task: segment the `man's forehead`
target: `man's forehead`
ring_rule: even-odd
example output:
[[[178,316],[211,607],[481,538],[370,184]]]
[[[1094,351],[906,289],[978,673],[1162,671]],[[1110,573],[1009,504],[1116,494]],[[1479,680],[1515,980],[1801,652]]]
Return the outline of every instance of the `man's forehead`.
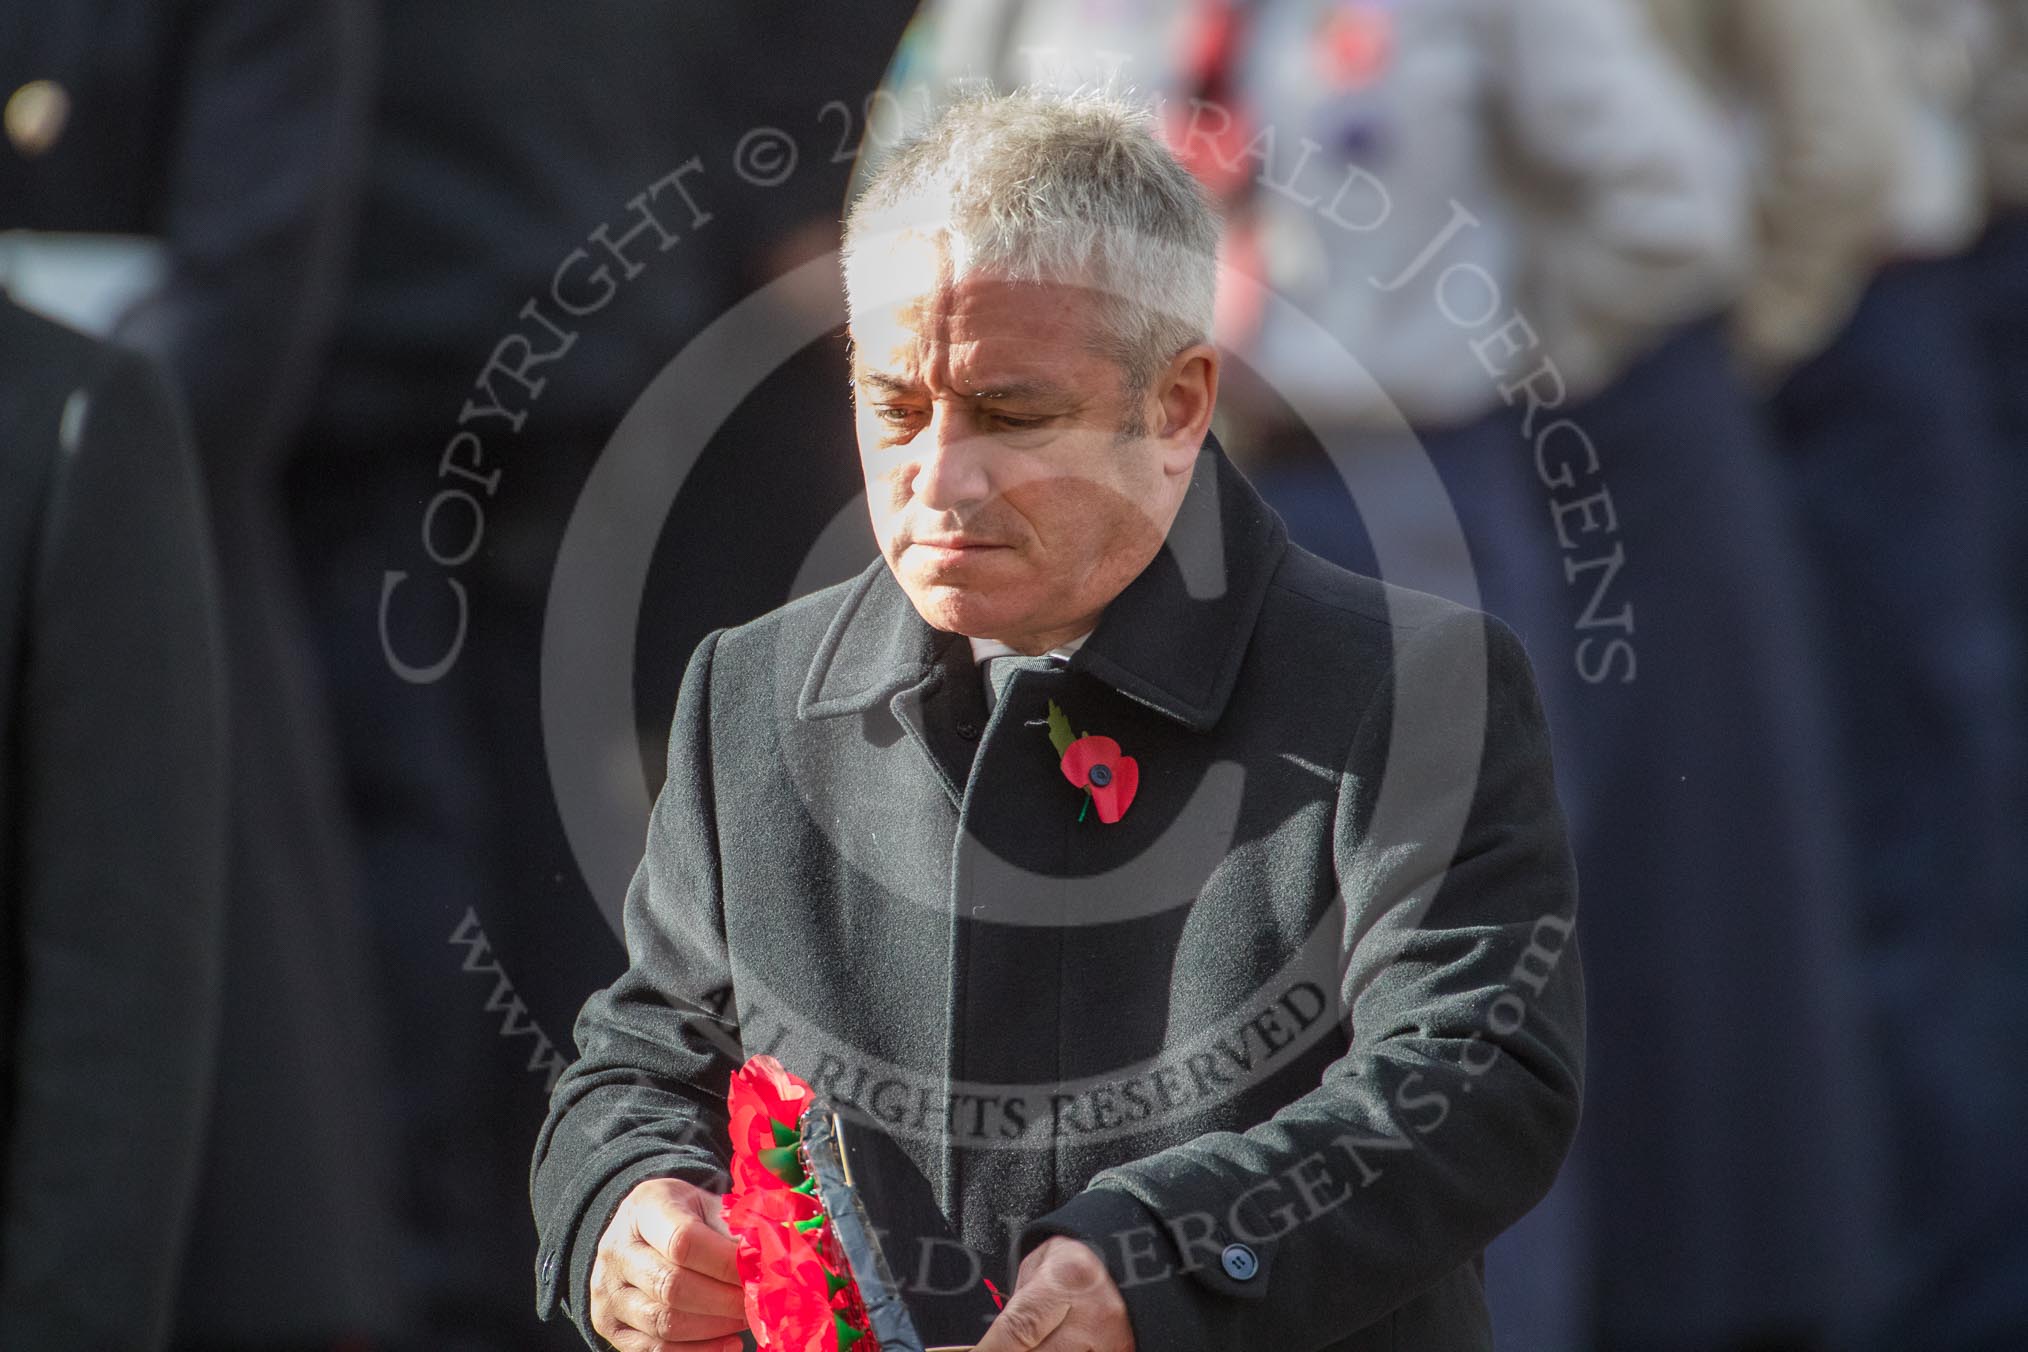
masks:
[[[1089,359],[1089,304],[1077,288],[978,276],[943,280],[914,295],[898,298],[888,305],[855,309],[852,325],[856,371],[904,375],[921,368],[948,364],[954,382],[985,385],[1038,384],[1048,381],[1051,373]]]
[[[1067,390],[1080,384],[1079,371],[1087,355],[1072,335],[1044,330],[972,329],[957,323],[940,333],[891,328],[854,335],[854,378],[871,387],[913,387],[925,382],[945,384],[968,395],[1037,395]]]
[[[1004,309],[1080,309],[1093,303],[1089,290],[1070,281],[1039,281],[1029,277],[1015,278],[978,264],[947,226],[915,226],[856,240],[848,257],[846,278],[854,315],[905,311],[927,315],[989,315]]]
[[[854,307],[855,329],[868,320],[915,331],[932,338],[953,341],[1002,336],[1017,338],[1059,328],[1065,323],[1085,323],[1092,303],[1089,291],[1071,284],[1010,279],[991,275],[972,274],[938,277],[915,290],[897,293]]]

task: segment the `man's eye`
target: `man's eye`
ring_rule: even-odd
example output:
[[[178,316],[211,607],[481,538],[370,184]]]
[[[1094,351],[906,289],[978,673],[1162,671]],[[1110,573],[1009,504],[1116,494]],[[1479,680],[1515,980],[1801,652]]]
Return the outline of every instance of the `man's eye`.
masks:
[[[903,406],[886,405],[876,408],[876,416],[885,423],[896,426],[904,425],[916,417],[916,410]]]
[[[1044,424],[1045,418],[1034,416],[1022,416],[996,413],[988,415],[991,423],[1000,428],[1008,430],[1020,430],[1037,428]]]

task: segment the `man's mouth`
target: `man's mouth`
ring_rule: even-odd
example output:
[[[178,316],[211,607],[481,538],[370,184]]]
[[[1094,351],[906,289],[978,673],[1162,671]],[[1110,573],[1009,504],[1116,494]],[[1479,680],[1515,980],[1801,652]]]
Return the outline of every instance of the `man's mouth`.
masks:
[[[991,548],[1003,547],[997,542],[974,537],[954,536],[950,537],[926,537],[914,539],[913,543],[929,548],[953,550]]]
[[[987,552],[1009,547],[998,542],[967,536],[947,536],[943,537],[925,537],[914,539],[910,543],[933,559],[946,562],[977,557]]]

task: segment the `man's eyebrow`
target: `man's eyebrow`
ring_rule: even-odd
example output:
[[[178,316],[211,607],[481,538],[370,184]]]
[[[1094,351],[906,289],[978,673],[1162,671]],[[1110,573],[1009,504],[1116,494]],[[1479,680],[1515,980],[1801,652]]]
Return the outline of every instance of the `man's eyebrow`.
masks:
[[[901,377],[882,372],[868,371],[860,373],[857,383],[864,386],[874,387],[887,394],[906,394],[914,392],[916,387],[913,383]]]
[[[1046,380],[1017,380],[994,383],[967,391],[967,397],[976,401],[1060,400],[1068,396],[1063,386]],[[907,395],[917,393],[920,387],[914,382],[898,375],[876,371],[864,371],[857,378],[857,384],[891,395]]]
[[[970,391],[969,398],[982,401],[1013,400],[1040,400],[1045,401],[1063,398],[1066,393],[1062,387],[1054,383],[1041,380],[1017,380],[997,383]]]

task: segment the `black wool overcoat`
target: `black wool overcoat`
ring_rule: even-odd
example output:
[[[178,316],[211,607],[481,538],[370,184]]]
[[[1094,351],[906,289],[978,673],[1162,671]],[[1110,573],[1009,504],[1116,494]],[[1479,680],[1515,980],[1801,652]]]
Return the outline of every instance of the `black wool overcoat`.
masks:
[[[220,1040],[229,800],[227,699],[217,573],[202,483],[180,404],[165,373],[137,352],[82,335],[16,305],[0,287],[0,1348],[163,1348],[171,1342],[179,1271],[186,1265]]]
[[[1575,880],[1533,676],[1512,633],[1479,613],[1339,569],[1300,549],[1211,438],[1163,549],[1112,603],[1069,664],[1017,673],[989,714],[968,642],[922,621],[884,564],[700,643],[684,677],[647,849],[624,908],[630,969],[586,1004],[533,1161],[539,1309],[584,1317],[597,1238],[630,1188],[653,1175],[722,1182],[727,1079],[743,1057],[765,1052],[901,1142],[967,1250],[888,1255],[902,1284],[985,1277],[1010,1290],[1019,1257],[1055,1233],[1092,1243],[1122,1289],[1141,1349],[1488,1349],[1480,1253],[1549,1188],[1578,1121],[1583,1037]],[[1062,772],[1045,723],[1053,701],[1077,733],[1112,737],[1139,768],[1138,793],[1118,822],[1102,823]]]

